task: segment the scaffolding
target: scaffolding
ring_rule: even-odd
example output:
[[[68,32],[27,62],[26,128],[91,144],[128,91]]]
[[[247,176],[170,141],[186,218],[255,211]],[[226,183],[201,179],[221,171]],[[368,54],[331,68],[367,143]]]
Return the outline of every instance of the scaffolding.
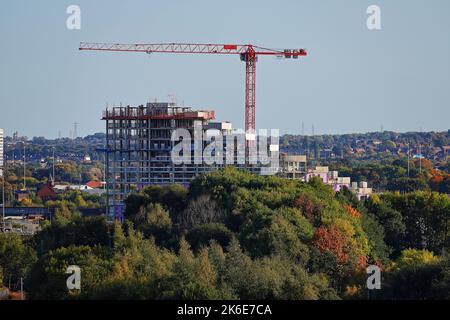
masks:
[[[179,107],[176,103],[157,102],[135,107],[130,106],[122,107],[114,107],[104,111],[102,119],[106,121],[106,166],[107,212],[109,220],[123,220],[124,200],[129,193],[139,190],[148,185],[156,185],[179,184],[187,186],[191,180],[200,174],[216,169],[223,166],[219,164],[210,165],[200,164],[187,164],[175,165],[171,159],[171,151],[175,143],[171,139],[172,132],[176,129],[183,128],[193,134],[194,126],[201,126],[202,130],[209,128],[210,121],[215,118],[214,111],[193,111],[191,107]]]

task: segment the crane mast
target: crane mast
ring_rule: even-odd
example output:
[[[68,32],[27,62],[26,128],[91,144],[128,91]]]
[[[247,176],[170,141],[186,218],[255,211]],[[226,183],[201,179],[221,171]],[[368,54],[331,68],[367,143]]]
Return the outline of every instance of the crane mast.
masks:
[[[102,51],[125,52],[140,52],[149,54],[154,53],[168,53],[191,54],[220,54],[225,55],[232,54],[236,54],[240,55],[240,59],[246,63],[246,79],[245,102],[245,130],[249,133],[254,133],[256,128],[256,63],[259,55],[270,55],[296,59],[300,56],[307,56],[306,49],[270,49],[248,44],[244,45],[228,44],[203,44],[181,43],[142,44],[96,43],[81,42],[78,50]]]

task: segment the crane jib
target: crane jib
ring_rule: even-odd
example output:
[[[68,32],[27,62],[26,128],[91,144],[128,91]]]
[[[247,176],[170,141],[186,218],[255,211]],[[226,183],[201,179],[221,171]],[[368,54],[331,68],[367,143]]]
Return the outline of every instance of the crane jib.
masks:
[[[249,44],[244,45],[230,44],[203,44],[181,43],[140,44],[97,43],[80,42],[79,50],[126,52],[161,53],[168,53],[219,54],[239,54],[242,61],[246,63],[245,126],[246,132],[254,132],[256,128],[255,120],[256,110],[256,64],[258,55],[270,55],[288,59],[292,58],[297,60],[299,56],[306,56],[308,52],[304,49],[273,49],[256,46]]]

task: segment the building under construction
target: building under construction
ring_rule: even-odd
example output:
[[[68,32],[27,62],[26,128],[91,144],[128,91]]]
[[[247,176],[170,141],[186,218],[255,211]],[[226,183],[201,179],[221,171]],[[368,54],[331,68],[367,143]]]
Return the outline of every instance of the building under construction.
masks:
[[[192,163],[174,164],[171,158],[171,152],[176,142],[171,140],[172,132],[176,129],[185,129],[192,134],[195,128],[201,127],[201,131],[212,128],[218,130],[225,135],[231,132],[232,127],[230,122],[212,122],[215,118],[214,111],[195,111],[190,107],[179,106],[174,103],[159,103],[155,102],[135,107],[130,106],[110,108],[104,111],[103,118],[106,122],[106,165],[108,218],[122,220],[124,208],[123,201],[129,193],[138,190],[147,185],[154,185],[179,184],[187,186],[191,180],[199,174],[225,166],[221,164],[206,165],[203,161],[198,164]],[[192,143],[192,152],[194,155],[194,143]],[[233,154],[238,151],[233,148]]]

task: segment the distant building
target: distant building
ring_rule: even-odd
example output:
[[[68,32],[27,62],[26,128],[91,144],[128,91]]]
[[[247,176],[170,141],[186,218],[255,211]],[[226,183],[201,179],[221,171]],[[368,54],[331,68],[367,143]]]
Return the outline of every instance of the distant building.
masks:
[[[326,166],[316,166],[316,167],[309,169],[305,175],[305,179],[303,179],[307,182],[310,181],[313,177],[317,177],[321,179],[323,183],[327,184],[328,182],[328,178],[329,168]]]
[[[303,180],[305,176],[307,165],[307,160],[305,155],[290,155],[283,153],[280,156],[280,170],[279,172],[280,176],[288,179],[292,179],[297,180],[295,179]]]
[[[170,138],[176,129],[183,129],[190,134],[194,133],[195,128],[199,128],[203,134],[207,129],[218,129],[224,136],[232,132],[232,124],[228,122],[213,122],[215,115],[214,111],[197,110],[174,103],[160,102],[155,102],[139,106],[115,107],[105,110],[102,117],[106,122],[106,183],[108,215],[109,219],[123,220],[124,200],[129,193],[149,185],[155,185],[180,184],[187,187],[192,180],[200,174],[209,172],[224,167],[223,163],[206,164],[203,158],[203,148],[207,142],[203,142],[199,146],[193,139],[189,142],[191,151],[189,157],[194,159],[193,163],[173,164],[171,156],[172,149],[177,143]],[[228,147],[224,141],[224,150],[235,158],[238,151],[233,146]],[[257,172],[262,172],[257,166],[247,167],[243,164],[236,166]],[[222,158],[226,156],[215,150],[213,155]],[[203,159],[200,164],[197,160],[199,156]]]
[[[86,184],[84,185],[56,185],[53,187],[57,194],[58,193],[63,193],[67,191],[78,190],[76,191],[81,191],[81,192],[93,195],[100,195],[105,193],[107,191],[103,190],[105,189],[93,188]]]
[[[5,207],[5,224],[0,226],[0,232],[4,231],[5,232],[18,234],[25,235],[32,235],[41,230],[40,225],[40,221],[47,219],[51,216],[50,210],[48,208],[36,207]]]
[[[316,166],[315,168],[308,170],[305,176],[305,181],[310,181],[313,177],[317,177],[321,179],[323,183],[327,184],[332,186],[334,191],[336,192],[340,191],[343,187],[350,189],[351,183],[351,177],[339,177],[338,171],[329,171],[329,167],[325,166]]]
[[[309,170],[305,176],[305,181],[310,181],[314,177],[319,177],[322,181],[322,182],[331,186],[335,192],[338,192],[344,188],[348,189],[354,193],[357,196],[358,200],[364,200],[370,197],[373,192],[372,188],[368,188],[367,182],[360,182],[358,186],[358,182],[351,182],[351,177],[339,177],[338,171],[329,171],[329,168],[325,166],[318,166],[314,168]]]
[[[14,194],[15,196],[15,200],[16,200],[20,202],[26,199],[28,199],[29,195],[29,191],[27,190],[16,190]]]
[[[367,182],[360,182],[358,187],[358,183],[357,182],[353,182],[351,185],[351,186],[350,190],[355,193],[359,201],[360,200],[364,200],[369,198],[373,193],[373,192],[372,188],[368,188],[368,186]]]
[[[55,213],[55,208],[33,207],[5,207],[5,216],[8,220],[13,221],[25,220],[29,222],[38,222],[44,219],[52,219]],[[79,208],[80,213],[84,217],[105,215],[105,208],[103,207],[101,208]]]
[[[338,171],[330,171],[328,175],[328,184],[332,185],[334,190],[336,191],[336,192],[341,190],[343,188],[350,188],[351,182],[351,178],[349,177],[339,177],[339,175]]]
[[[280,154],[280,165],[279,176],[289,179],[300,180],[308,182],[314,177],[318,177],[324,183],[332,186],[334,191],[338,192],[344,187],[350,188],[351,182],[350,177],[339,177],[338,171],[329,171],[329,167],[325,166],[316,166],[313,168],[307,169],[307,160],[305,155],[294,155]]]
[[[92,163],[91,157],[89,155],[85,155],[83,158],[83,161],[82,162],[86,164],[88,164]]]
[[[77,190],[81,191],[90,190],[94,188],[87,186],[89,185],[56,185],[52,188],[58,192],[62,192],[72,190]]]
[[[5,207],[5,217],[12,218],[22,219],[23,218],[30,218],[30,217],[34,219],[38,217],[50,218],[50,211],[48,208],[40,207]]]
[[[41,168],[45,168],[47,165],[47,160],[45,158],[41,158],[39,163]]]
[[[335,155],[332,149],[330,148],[326,149],[320,150],[320,158],[325,159],[330,158],[334,158],[335,156]]]

